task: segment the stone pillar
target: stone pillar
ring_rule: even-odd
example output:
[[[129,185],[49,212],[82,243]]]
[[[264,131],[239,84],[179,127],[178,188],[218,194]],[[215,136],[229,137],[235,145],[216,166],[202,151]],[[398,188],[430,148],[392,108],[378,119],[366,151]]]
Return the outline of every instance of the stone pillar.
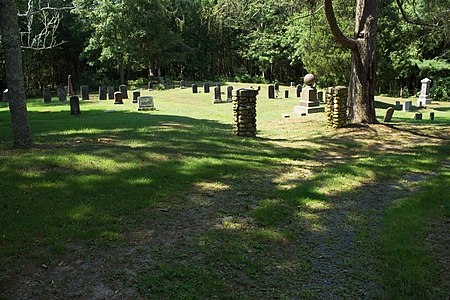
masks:
[[[234,118],[233,131],[234,135],[252,137],[256,136],[256,98],[258,94],[258,90],[248,89],[238,89],[237,91],[235,100],[233,102],[233,114]]]
[[[63,102],[67,101],[66,96],[67,96],[66,92],[64,88],[58,88],[57,91],[57,96],[59,100],[59,101]]]
[[[275,97],[275,89],[274,85],[269,85],[268,88],[268,98],[270,99],[274,99]]]
[[[421,89],[421,93],[417,101],[417,106],[421,107],[422,106],[427,104],[431,104],[432,98],[431,100],[430,92],[430,88],[431,80],[427,78],[426,78],[421,81],[422,84]]]
[[[204,93],[210,93],[210,84],[206,82],[206,83],[203,84]]]
[[[327,120],[327,124],[329,127],[338,128],[345,126],[347,117],[347,109],[346,104],[347,106],[348,89],[345,87],[339,86],[337,87],[329,87],[327,90],[326,101],[327,113],[326,111]]]
[[[81,100],[89,100],[89,86],[87,85],[81,85],[80,88]]]
[[[71,75],[68,75],[68,81],[67,90],[67,94],[68,96],[72,96],[74,94],[73,91],[73,87]]]
[[[100,86],[99,89],[99,100],[107,100],[107,87],[105,86]]]
[[[228,86],[226,90],[227,90],[227,96],[226,100],[227,102],[231,102],[233,101],[233,97],[232,92],[233,92],[233,88],[232,86]]]
[[[301,97],[302,89],[302,85],[297,85],[296,88],[296,97],[299,98]]]
[[[198,93],[198,86],[196,84],[192,84],[192,93]]]
[[[123,104],[122,95],[122,93],[120,92],[115,92],[114,95],[114,100],[115,100],[114,104]]]
[[[71,115],[78,114],[80,114],[80,105],[78,96],[72,95],[69,99],[70,103]]]
[[[186,87],[185,82],[186,81],[182,80],[180,82],[180,89],[185,89]]]
[[[108,99],[110,100],[114,100],[114,96],[115,90],[114,86],[109,86],[107,87],[108,93]]]
[[[221,94],[221,89],[219,85],[215,87],[214,88],[214,97],[213,104],[220,103],[222,103]]]
[[[285,92],[285,98],[289,98],[289,92],[287,89]]]
[[[148,82],[148,91],[152,91],[153,89],[153,83],[152,82]]]
[[[132,103],[138,103],[138,98],[139,98],[141,93],[140,92],[139,90],[136,90],[132,92]]]
[[[119,88],[119,90],[122,94],[122,99],[128,99],[128,97],[127,86],[125,85],[120,85]]]
[[[51,101],[51,95],[49,90],[48,89],[44,89],[43,92],[43,97],[44,103],[51,103],[52,99]]]

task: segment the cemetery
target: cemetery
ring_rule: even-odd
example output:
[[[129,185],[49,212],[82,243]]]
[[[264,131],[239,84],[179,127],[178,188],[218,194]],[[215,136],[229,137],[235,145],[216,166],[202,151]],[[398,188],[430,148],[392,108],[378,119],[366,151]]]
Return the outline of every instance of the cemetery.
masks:
[[[447,299],[450,295],[449,241],[450,189],[450,102],[445,85],[448,65],[433,58],[410,67],[412,71],[399,74],[395,59],[387,63],[387,34],[380,36],[380,65],[374,70],[363,65],[370,57],[355,62],[356,42],[329,30],[330,14],[346,17],[343,2],[326,0],[322,4],[311,1],[311,9],[290,7],[288,1],[258,3],[254,1],[244,2],[192,2],[190,16],[184,3],[144,2],[152,7],[145,19],[137,2],[123,10],[122,27],[129,30],[109,46],[108,22],[119,19],[112,9],[109,21],[81,5],[74,16],[62,11],[64,30],[78,30],[78,17],[93,24],[82,34],[66,35],[69,45],[58,44],[67,61],[58,58],[59,49],[48,50],[51,62],[69,63],[60,69],[56,63],[46,72],[45,52],[30,53],[23,44],[24,67],[10,77],[7,48],[0,51],[4,58],[0,67],[0,299]],[[275,32],[280,30],[276,20],[285,27],[279,34],[290,37],[278,45],[277,38],[264,36],[267,24]],[[422,17],[441,18],[442,3]],[[379,14],[406,15],[386,5]],[[335,39],[339,41],[324,52],[317,47]],[[40,9],[47,13],[74,9],[46,7]],[[70,40],[84,36],[92,40],[79,41],[80,49]],[[20,71],[26,99],[20,101]],[[255,32],[249,32],[256,18],[260,22]],[[150,31],[165,36],[162,44]],[[393,25],[383,17],[379,27]],[[115,8],[117,3],[100,3],[96,11],[107,4]],[[432,27],[429,35],[445,34]],[[3,45],[8,46],[7,35],[1,35]],[[358,39],[371,38],[360,31]],[[35,62],[40,72],[30,72]],[[32,139],[25,143],[28,129]],[[211,10],[215,15],[199,16]],[[332,1],[338,9],[329,9]],[[69,57],[78,50],[79,56]]]

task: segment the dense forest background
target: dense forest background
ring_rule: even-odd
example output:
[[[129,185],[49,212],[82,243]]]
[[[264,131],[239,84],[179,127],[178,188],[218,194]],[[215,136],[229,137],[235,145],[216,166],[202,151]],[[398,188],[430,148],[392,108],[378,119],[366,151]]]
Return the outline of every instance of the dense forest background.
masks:
[[[338,45],[331,34],[320,1],[308,0],[109,0],[102,1],[86,0],[74,0],[75,9],[46,12],[61,15],[58,26],[54,26],[58,41],[57,46],[50,49],[24,49],[24,70],[28,95],[41,95],[44,88],[54,89],[59,86],[66,85],[67,75],[71,74],[76,84],[88,84],[95,90],[98,86],[131,82],[144,84],[148,81],[194,80],[235,81],[263,83],[277,81],[287,83],[292,81],[298,83],[306,73],[314,73],[321,87],[338,84],[347,85],[350,69],[350,52]],[[449,97],[450,81],[450,35],[449,14],[450,0],[403,0],[403,6],[409,18],[425,25],[414,25],[404,20],[395,0],[383,0],[381,6],[379,21],[377,63],[377,93],[410,95],[417,93],[422,77],[429,76],[433,81],[433,92],[442,98]],[[334,5],[339,24],[348,36],[353,36],[354,24],[354,1],[334,0]],[[27,18],[19,18],[23,32],[40,32],[44,16],[36,15],[31,29]],[[65,0],[50,0],[51,7],[65,7],[73,5]],[[0,65],[0,90],[6,88],[2,61]],[[26,10],[29,1],[19,0],[19,10]]]

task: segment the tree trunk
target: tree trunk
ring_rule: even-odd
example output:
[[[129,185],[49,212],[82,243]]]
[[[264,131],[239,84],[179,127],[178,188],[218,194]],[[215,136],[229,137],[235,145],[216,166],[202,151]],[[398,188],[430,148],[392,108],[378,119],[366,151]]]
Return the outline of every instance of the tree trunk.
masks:
[[[33,142],[27,114],[25,86],[23,73],[22,54],[21,50],[20,37],[17,12],[18,13],[16,2],[15,0],[0,0],[0,24],[3,48],[4,62],[9,98],[9,106],[12,126],[14,147],[21,148],[27,148],[32,146]]]
[[[348,102],[349,110],[349,118],[352,123],[377,123],[375,111],[375,74],[376,52],[376,40],[379,0],[357,0],[356,11],[356,18],[355,35],[354,39],[350,39],[344,36],[337,24],[332,6],[332,0],[324,0],[325,11],[329,25],[334,36],[341,45],[352,50],[351,76],[350,77]]]

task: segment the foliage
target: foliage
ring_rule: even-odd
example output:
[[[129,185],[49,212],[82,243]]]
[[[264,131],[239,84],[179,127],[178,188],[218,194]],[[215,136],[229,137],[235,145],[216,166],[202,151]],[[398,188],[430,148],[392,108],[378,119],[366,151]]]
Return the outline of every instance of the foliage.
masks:
[[[441,78],[435,78],[432,84],[431,90],[430,91],[433,99],[437,100],[446,101],[450,101],[450,77],[445,77]]]

